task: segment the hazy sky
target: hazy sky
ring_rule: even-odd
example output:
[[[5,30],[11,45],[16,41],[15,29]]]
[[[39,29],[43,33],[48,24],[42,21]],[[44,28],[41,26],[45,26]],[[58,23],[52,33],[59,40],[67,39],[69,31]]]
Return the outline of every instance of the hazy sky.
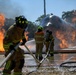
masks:
[[[12,18],[13,18],[19,15],[25,15],[28,20],[34,22],[35,22],[35,20],[39,17],[44,14],[44,3],[43,5],[44,1],[43,3],[44,0],[0,0],[0,13],[4,13],[5,17]],[[46,14],[48,14],[52,13],[60,17],[61,17],[63,11],[70,11],[74,9],[76,10],[76,0],[46,0]]]

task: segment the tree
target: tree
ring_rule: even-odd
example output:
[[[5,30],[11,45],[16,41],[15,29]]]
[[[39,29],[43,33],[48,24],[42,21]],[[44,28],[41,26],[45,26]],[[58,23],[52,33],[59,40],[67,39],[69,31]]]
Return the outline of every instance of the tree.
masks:
[[[63,11],[62,14],[63,12],[62,17],[62,19],[64,19],[69,22],[72,22],[72,18],[75,16],[74,12],[76,11],[74,10],[70,11],[66,11],[68,12]]]
[[[34,34],[37,30],[37,24],[33,22],[29,21],[28,23],[28,27],[27,31],[29,32],[28,36],[30,37],[28,38],[34,38]]]
[[[40,24],[42,20],[45,16],[46,15],[40,15],[42,16],[38,17],[36,21],[34,21],[38,24],[36,25],[40,25]]]
[[[43,18],[44,18],[49,15],[51,14],[47,14],[46,16],[44,15],[42,15],[36,19],[38,20],[34,21],[38,24],[36,25],[40,25],[41,22]],[[53,15],[52,12],[51,15]]]

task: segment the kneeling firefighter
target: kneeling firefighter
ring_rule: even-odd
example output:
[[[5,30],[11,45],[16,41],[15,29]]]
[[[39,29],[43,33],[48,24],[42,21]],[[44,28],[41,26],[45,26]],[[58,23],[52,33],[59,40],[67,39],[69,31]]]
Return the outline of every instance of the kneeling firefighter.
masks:
[[[24,36],[24,32],[26,31],[24,31],[28,25],[27,19],[23,16],[20,16],[15,18],[16,23],[9,28],[7,32],[3,41],[3,45],[5,50],[5,58],[8,54],[9,52],[10,54],[11,50],[15,50],[15,51],[12,55],[7,61],[4,68],[3,73],[3,75],[11,75],[11,71],[14,70],[14,71],[13,75],[22,75],[22,69],[24,65],[24,55],[22,54],[24,54],[23,50],[22,50],[18,47],[16,51],[14,48],[20,41],[22,38],[22,44],[20,45],[24,45],[26,41],[26,37]]]

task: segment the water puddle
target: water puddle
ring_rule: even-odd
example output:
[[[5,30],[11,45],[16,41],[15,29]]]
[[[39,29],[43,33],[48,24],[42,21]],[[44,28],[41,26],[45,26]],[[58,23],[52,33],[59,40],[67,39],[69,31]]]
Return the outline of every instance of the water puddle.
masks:
[[[49,57],[43,61],[43,62],[39,68],[37,70],[37,64],[33,57],[31,55],[27,54],[25,54],[25,63],[24,67],[22,71],[23,73],[23,75],[76,75],[76,67],[72,67],[72,66],[76,66],[76,63],[68,63],[63,65],[65,66],[60,67],[60,65],[61,63],[69,61],[69,62],[74,61],[72,62],[76,61],[76,57],[75,59],[76,55],[76,54],[55,54],[54,57]],[[0,61],[1,63],[4,58],[4,56],[0,55]],[[4,67],[0,68],[0,75],[2,72],[3,68]],[[68,66],[70,67],[67,67]]]

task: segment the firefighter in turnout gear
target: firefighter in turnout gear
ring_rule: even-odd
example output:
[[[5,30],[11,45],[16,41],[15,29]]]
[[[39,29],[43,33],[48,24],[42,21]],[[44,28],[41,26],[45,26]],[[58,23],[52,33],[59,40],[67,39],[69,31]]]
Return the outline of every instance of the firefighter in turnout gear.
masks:
[[[37,59],[42,60],[43,56],[42,58],[42,53],[44,40],[44,36],[43,27],[39,26],[38,25],[38,30],[39,31],[35,32],[35,36],[34,36],[36,44],[36,54],[35,55]]]
[[[23,50],[18,47],[16,51],[14,48],[20,41],[22,38],[22,44],[20,45],[24,45],[26,41],[26,38],[24,34],[25,33],[24,29],[25,30],[28,24],[27,20],[24,16],[20,16],[15,18],[16,23],[10,27],[9,28],[6,33],[5,37],[3,41],[3,45],[5,50],[5,58],[8,54],[8,52],[9,54],[11,50],[15,50],[15,51],[12,55],[7,61],[4,68],[3,73],[3,75],[11,75],[11,71],[14,70],[14,71],[13,75],[22,75],[22,69],[24,65],[24,55],[22,54],[24,54]]]
[[[54,38],[52,34],[52,31],[46,30],[45,36],[45,40],[46,52],[47,53],[49,49],[50,49],[48,57],[49,56],[54,56]]]

